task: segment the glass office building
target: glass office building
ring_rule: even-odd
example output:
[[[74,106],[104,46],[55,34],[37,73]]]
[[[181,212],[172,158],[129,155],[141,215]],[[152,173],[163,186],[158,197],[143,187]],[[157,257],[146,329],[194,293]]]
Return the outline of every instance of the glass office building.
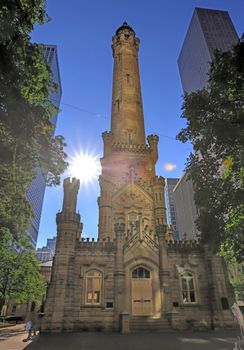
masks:
[[[166,178],[165,181],[165,185],[166,203],[166,207],[167,223],[172,224],[173,228],[173,238],[176,240],[180,239],[179,238],[179,233],[177,221],[176,210],[173,193],[173,190],[179,180],[179,178]]]
[[[178,64],[183,91],[189,93],[205,88],[208,80],[208,75],[210,67],[210,62],[212,61],[215,49],[226,51],[230,50],[237,42],[239,38],[233,24],[228,12],[220,10],[201,8],[195,8],[178,60]],[[188,238],[196,238],[199,233],[196,227],[195,222],[198,216],[198,212],[194,200],[194,190],[192,180],[188,179],[188,175],[186,172],[181,178],[174,190],[174,200],[177,211],[177,218],[180,240],[186,232]]]
[[[195,8],[178,60],[178,64],[183,90],[188,93],[202,89],[206,86],[208,79],[209,65],[213,58],[214,50],[217,49],[224,51],[230,50],[238,41],[238,36],[230,17],[227,11],[199,8]]]
[[[36,170],[36,175],[29,188],[26,195],[27,198],[31,204],[34,213],[34,217],[31,221],[31,225],[28,232],[32,240],[33,246],[35,247],[37,242],[39,227],[41,216],[42,209],[45,190],[45,170],[38,168]],[[53,80],[56,85],[57,83],[57,91],[50,93],[49,99],[55,106],[59,108],[61,97],[62,92],[60,75],[58,59],[57,51],[57,47],[54,45],[43,45],[44,51],[44,57],[50,66],[53,76]],[[52,122],[55,128],[56,127],[58,112],[52,117]]]

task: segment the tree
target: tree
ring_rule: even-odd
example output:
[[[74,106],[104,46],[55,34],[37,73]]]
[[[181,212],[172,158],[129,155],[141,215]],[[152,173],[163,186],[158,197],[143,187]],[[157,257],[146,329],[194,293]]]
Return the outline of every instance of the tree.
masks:
[[[225,52],[216,51],[211,66],[207,87],[202,90],[189,94],[185,94],[184,99],[182,117],[186,119],[187,125],[176,137],[183,142],[192,141],[194,151],[188,159],[187,169],[194,183],[195,203],[199,210],[199,217],[196,222],[201,234],[202,241],[211,245],[216,252],[220,250],[227,260],[231,261],[233,257],[238,263],[242,261],[244,253],[244,159],[244,43],[242,39],[231,51]]]
[[[18,304],[30,301],[40,302],[42,298],[45,294],[46,286],[43,276],[38,272],[39,264],[29,238],[24,233],[19,236],[17,241],[7,229],[2,232],[0,243],[0,300],[1,298],[6,306],[10,300],[14,300]]]
[[[48,97],[51,91],[56,88],[52,82],[52,75],[49,67],[43,58],[43,50],[41,46],[30,42],[30,34],[36,23],[42,25],[49,19],[45,11],[45,0],[23,0],[19,1],[13,0],[2,0],[0,12],[0,139],[0,233],[7,229],[14,234],[26,231],[30,223],[30,218],[32,214],[31,207],[26,198],[27,189],[35,175],[35,168],[40,167],[44,170],[46,179],[48,185],[57,185],[60,181],[60,175],[68,165],[65,161],[66,155],[63,149],[65,144],[62,136],[54,137],[51,119],[57,108],[49,101]]]

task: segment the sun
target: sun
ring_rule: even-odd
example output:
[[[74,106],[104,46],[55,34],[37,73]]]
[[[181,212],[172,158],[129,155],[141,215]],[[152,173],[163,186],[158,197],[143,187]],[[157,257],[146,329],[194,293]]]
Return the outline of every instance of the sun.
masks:
[[[69,167],[69,172],[71,176],[76,178],[79,179],[81,184],[87,185],[97,179],[101,172],[101,168],[100,163],[97,156],[94,156],[90,154],[80,152],[82,153],[77,154],[73,157],[71,159]]]

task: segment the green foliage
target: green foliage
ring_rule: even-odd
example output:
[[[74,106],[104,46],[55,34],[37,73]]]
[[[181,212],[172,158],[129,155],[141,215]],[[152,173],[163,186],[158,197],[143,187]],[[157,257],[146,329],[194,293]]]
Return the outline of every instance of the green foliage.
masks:
[[[24,234],[19,235],[17,240],[13,236],[8,230],[1,230],[0,249],[0,299],[4,300],[6,305],[10,300],[14,300],[18,303],[22,303],[31,300],[39,302],[45,294],[46,285],[43,276],[38,272],[39,264],[29,238]]]
[[[244,263],[238,263],[234,253],[234,249],[231,245],[229,241],[222,243],[221,247],[220,248],[220,255],[227,261],[227,265],[230,282],[234,288],[236,299],[240,301],[244,301]]]
[[[205,89],[184,96],[183,111],[182,117],[186,119],[188,125],[176,136],[183,142],[192,141],[195,153],[190,155],[187,166],[188,171],[193,180],[195,196],[195,203],[199,210],[199,217],[197,221],[197,225],[204,243],[210,243],[217,252],[220,248],[227,261],[233,254],[237,262],[241,262],[244,255],[244,208],[243,204],[244,192],[244,115],[244,42],[240,41],[231,51],[227,52],[216,51],[211,67],[208,84]]]
[[[236,300],[243,301],[244,301],[244,272],[242,271],[240,271],[236,276],[232,277],[230,277],[230,282],[234,288],[236,299]]]
[[[56,88],[52,82],[52,75],[49,67],[43,60],[43,48],[39,45],[31,43],[29,33],[33,30],[35,23],[44,24],[48,19],[45,9],[45,0],[23,0],[19,1],[13,0],[2,0],[0,11],[0,140],[0,227],[9,229],[12,233],[23,232],[27,229],[31,215],[31,208],[26,200],[25,195],[29,185],[35,175],[35,169],[40,166],[45,172],[48,185],[57,185],[60,181],[60,175],[68,165],[65,161],[66,155],[63,149],[65,145],[63,137],[59,136],[54,137],[51,119],[57,109],[48,99],[50,92]]]

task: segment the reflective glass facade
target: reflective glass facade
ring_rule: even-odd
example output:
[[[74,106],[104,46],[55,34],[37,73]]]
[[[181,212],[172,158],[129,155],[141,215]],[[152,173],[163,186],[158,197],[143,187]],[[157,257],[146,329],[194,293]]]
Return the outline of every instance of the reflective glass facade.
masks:
[[[208,80],[209,64],[212,60],[214,51],[216,49],[226,51],[232,48],[238,40],[238,36],[229,15],[227,11],[214,10],[210,9],[196,8],[193,14],[181,51],[178,60],[178,64],[183,90],[188,93],[201,89],[206,86]]]
[[[32,240],[33,245],[35,248],[37,241],[39,228],[41,216],[43,202],[45,190],[45,173],[42,169],[38,168],[36,171],[36,176],[32,182],[27,192],[26,197],[30,201],[34,213],[34,217],[31,222],[31,225],[28,232]],[[53,104],[57,107],[59,107],[62,93],[59,66],[58,62],[57,49],[56,45],[43,45],[44,51],[44,57],[50,66],[53,75],[53,79],[54,83],[56,83],[58,87],[57,91],[50,94],[49,98]],[[56,128],[58,112],[52,117],[52,122]]]
[[[165,184],[166,204],[166,208],[167,222],[168,224],[172,224],[173,228],[173,238],[176,240],[180,239],[179,238],[179,233],[177,221],[176,212],[176,208],[173,194],[173,190],[179,180],[179,178],[166,178],[165,180]]]

